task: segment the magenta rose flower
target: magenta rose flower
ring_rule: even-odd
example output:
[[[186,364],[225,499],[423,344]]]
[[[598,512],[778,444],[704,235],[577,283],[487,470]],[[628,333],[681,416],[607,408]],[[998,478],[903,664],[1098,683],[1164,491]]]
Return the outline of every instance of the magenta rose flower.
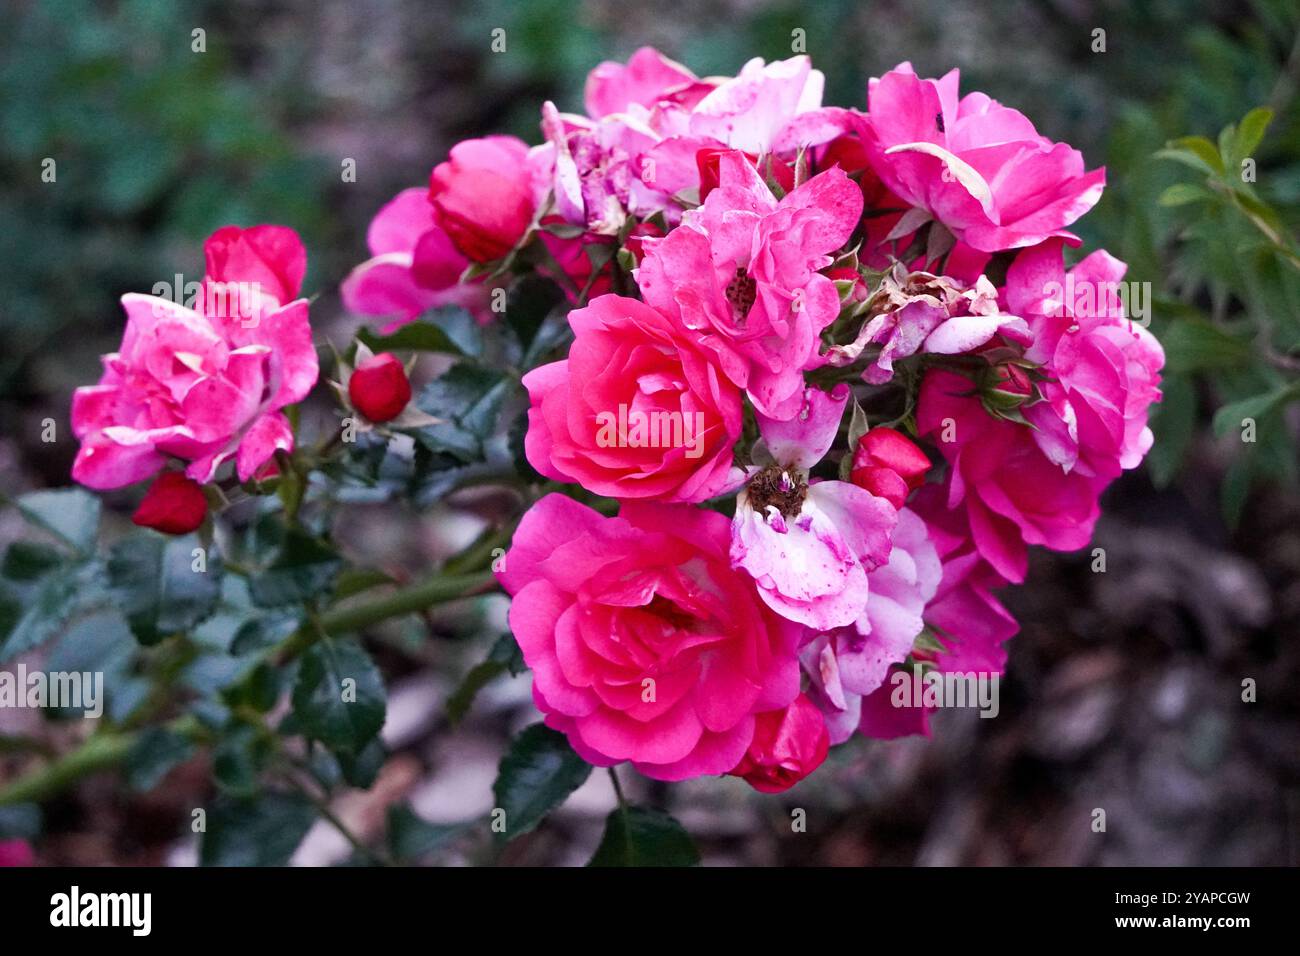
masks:
[[[756,715],[788,706],[799,692],[798,628],[765,608],[747,575],[732,570],[728,558],[728,519],[714,511],[677,505],[625,501],[617,518],[607,518],[563,495],[550,494],[533,506],[521,521],[497,578],[513,597],[509,615],[511,629],[533,674],[533,696],[548,725],[566,734],[575,750],[591,763],[604,767],[631,760],[638,771],[656,779],[675,780],[730,771],[738,765],[755,737]]]
[[[1105,184],[1105,169],[1086,171],[1081,152],[1041,136],[1026,117],[978,92],[958,97],[959,72],[954,69],[939,80],[917,78],[910,64],[905,62],[879,79],[871,79],[868,90],[868,111],[863,132],[871,164],[883,183],[907,204],[925,210],[971,247],[988,252],[1033,245],[1055,235],[1078,242],[1066,228],[1097,203]]]
[[[522,238],[533,220],[534,208],[531,187],[526,165],[528,147],[522,141],[510,136],[491,136],[459,142],[451,148],[448,160],[435,167],[431,174],[429,195],[437,213],[439,223],[457,250],[472,261],[481,263],[503,258]]]
[[[129,293],[121,299],[128,320],[119,351],[103,357],[104,372],[98,384],[74,391],[71,427],[82,443],[71,472],[75,481],[99,490],[121,487],[154,475],[172,457],[187,462],[186,475],[201,484],[211,481],[221,464],[233,458],[240,481],[259,473],[277,449],[292,450],[293,434],[281,408],[302,400],[317,380],[319,370],[304,298],[281,304],[277,297],[265,297],[254,311],[225,309],[226,297],[210,293],[214,282],[208,277],[200,313],[159,297]],[[209,251],[209,262],[217,261],[222,285],[260,284],[270,278],[262,257],[237,258]],[[292,282],[276,290],[276,296],[298,294],[294,270],[280,270]],[[230,234],[221,229],[209,243],[229,248]]]
[[[970,379],[946,370],[932,369],[923,378],[917,410],[917,432],[933,437],[951,467],[946,483],[948,508],[964,507],[977,550],[1002,576],[1017,583],[1024,580],[1027,563],[1027,545],[1034,544],[1061,551],[1075,550],[1087,544],[1099,514],[1098,498],[1107,480],[1074,472],[1066,472],[1042,452],[1035,438],[1035,430],[1019,423],[991,417],[984,409]]]
[[[1127,266],[1104,251],[1091,253],[1067,273],[1063,263],[1061,243],[1058,239],[1022,252],[1009,269],[1005,296],[1011,309],[1029,320],[1035,339],[1025,358],[1042,364],[1046,377],[1039,388],[1044,400],[1024,408],[1025,417],[1036,429],[1034,437],[1043,453],[1067,471],[1110,478],[1138,465],[1154,441],[1148,423],[1149,407],[1160,398],[1159,382],[1165,354],[1151,332],[1126,318],[1118,290]]]
[[[710,193],[703,206],[685,216],[682,225],[660,240],[646,240],[646,256],[635,274],[644,299],[715,353],[729,380],[745,389],[757,409],[770,418],[788,419],[800,411],[804,385],[803,371],[821,364],[819,333],[837,318],[841,303],[833,280],[821,273],[853,232],[862,213],[862,192],[838,167],[819,174],[778,201],[742,152],[732,152],[719,158],[720,185]]]
[[[367,241],[372,258],[354,268],[342,284],[340,292],[346,307],[354,313],[391,319],[381,330],[387,334],[438,305],[459,305],[469,310],[482,325],[493,316],[489,308],[490,288],[482,281],[460,282],[471,261],[456,248],[440,224],[426,189],[410,188],[399,193],[378,212],[368,228]]]
[[[559,481],[576,482],[592,492],[623,499],[638,498],[698,502],[716,496],[740,480],[733,472],[733,448],[743,428],[741,394],[722,374],[713,355],[667,317],[639,300],[606,294],[568,315],[575,337],[567,359],[532,370],[522,379],[531,400],[525,444],[527,459],[541,474]]]

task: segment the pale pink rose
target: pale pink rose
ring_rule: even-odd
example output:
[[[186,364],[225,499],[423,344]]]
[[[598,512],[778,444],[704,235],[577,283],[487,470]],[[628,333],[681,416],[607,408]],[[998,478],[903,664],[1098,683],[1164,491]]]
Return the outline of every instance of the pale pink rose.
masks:
[[[434,307],[453,304],[465,307],[483,324],[493,315],[489,308],[490,288],[481,281],[462,283],[460,278],[471,262],[459,252],[438,223],[436,211],[429,200],[428,191],[417,187],[403,190],[378,212],[368,228],[367,241],[372,258],[354,268],[339,290],[346,308],[357,314],[391,319],[381,330],[388,334]]]
[[[667,501],[701,502],[735,486],[741,476],[733,473],[733,448],[743,429],[741,394],[718,368],[715,356],[667,317],[639,300],[606,294],[568,315],[575,337],[567,359],[532,370],[522,379],[530,398],[525,448],[528,460],[541,474],[559,481],[576,482],[595,493],[623,499],[652,498]]]
[[[950,471],[946,484],[948,508],[965,507],[976,549],[1008,581],[1024,581],[1028,544],[1035,544],[1062,551],[1079,549],[1087,544],[1099,514],[1098,498],[1107,480],[1064,470],[1044,454],[1036,441],[1034,428],[991,416],[983,407],[970,379],[949,371],[932,368],[923,378],[917,410],[918,433],[932,438],[949,463]]]
[[[832,395],[812,387],[805,390],[802,410],[789,421],[775,421],[758,413],[758,423],[770,464],[752,468],[748,483],[738,496],[732,528],[731,562],[753,576],[763,600],[779,615],[820,630],[846,625],[860,617],[869,597],[868,572],[887,561],[897,514],[889,502],[851,483],[838,481],[809,481],[809,470],[818,463],[834,440],[849,394],[848,386],[840,384]]]
[[[910,505],[925,522],[926,535],[942,564],[942,578],[924,610],[924,622],[941,646],[940,650],[914,650],[916,660],[929,661],[939,673],[990,675],[1003,673],[1006,661],[1005,642],[1017,632],[1020,625],[992,593],[1008,582],[980,557],[972,539],[966,515],[961,509],[949,509],[943,487],[929,484],[915,495]],[[913,701],[911,706],[895,706],[891,696],[895,688],[886,682],[861,700],[858,728],[866,736],[885,739],[912,734],[929,734],[929,709]]]
[[[988,252],[1029,246],[1054,236],[1077,240],[1066,228],[1096,204],[1104,187],[1105,169],[1086,171],[1080,151],[1040,136],[1028,118],[978,92],[958,98],[958,70],[953,70],[940,79],[919,79],[907,62],[880,78],[869,81],[868,111],[863,132],[872,166],[887,187],[908,204],[926,211],[971,247]]]
[[[810,681],[810,697],[824,713],[832,744],[850,738],[861,722],[862,698],[875,692],[884,682],[892,664],[905,660],[924,625],[923,614],[934,597],[942,575],[940,560],[922,519],[906,508],[899,512],[888,562],[868,573],[870,595],[855,621],[847,625],[819,632],[801,649],[801,661]]]
[[[211,481],[220,465],[233,458],[240,481],[259,473],[277,449],[292,450],[294,438],[281,408],[301,401],[315,384],[319,370],[304,298],[282,304],[269,295],[253,313],[207,315],[157,297],[129,293],[121,299],[128,319],[119,351],[103,357],[104,372],[98,384],[74,391],[71,426],[82,443],[73,466],[73,479],[96,490],[123,487],[160,471],[169,456],[187,461],[186,475],[202,484]],[[230,258],[223,263],[223,283],[260,283],[267,279],[262,262],[237,262]],[[276,294],[297,295],[293,284],[277,289]],[[202,301],[211,306],[219,299],[206,293]]]
[[[653,47],[638,48],[626,65],[611,61],[603,61],[589,73],[586,81],[584,100],[587,113],[593,119],[624,112],[634,105],[649,109],[661,103],[671,104],[688,109],[715,87],[715,82],[701,80],[686,67],[669,59]]]
[[[533,698],[548,725],[566,734],[575,751],[598,767],[631,760],[638,771],[655,779],[676,780],[731,771],[739,764],[754,738],[756,715],[788,706],[799,692],[798,628],[765,608],[748,577],[730,568],[728,521],[715,511],[684,506],[625,501],[617,518],[607,518],[563,495],[550,494],[534,505],[522,519],[497,577],[513,598],[509,614],[510,626],[533,673]]]
[[[853,232],[862,212],[862,192],[838,167],[819,174],[778,201],[743,154],[734,151],[720,158],[720,183],[700,208],[686,215],[682,225],[663,239],[645,241],[646,256],[635,274],[644,299],[670,317],[716,355],[728,379],[746,390],[755,407],[770,418],[789,419],[802,405],[803,371],[821,365],[819,333],[837,318],[841,303],[833,280],[821,273]]]
[[[1040,363],[1046,376],[1039,389],[1044,400],[1025,407],[1025,417],[1038,430],[1033,434],[1044,454],[1067,471],[1110,479],[1138,465],[1154,441],[1148,423],[1149,406],[1160,399],[1159,381],[1165,354],[1156,339],[1144,328],[1126,319],[1118,290],[1127,266],[1104,251],[1093,252],[1066,273],[1059,239],[1022,252],[1009,268],[1005,296],[1009,308],[1028,319],[1035,341],[1025,358]]]

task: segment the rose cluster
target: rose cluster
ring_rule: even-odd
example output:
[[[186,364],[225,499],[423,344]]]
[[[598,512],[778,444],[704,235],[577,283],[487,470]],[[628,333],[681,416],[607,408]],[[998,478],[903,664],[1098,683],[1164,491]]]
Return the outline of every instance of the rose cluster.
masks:
[[[823,106],[823,76],[806,57],[747,63],[736,76],[703,78],[649,48],[590,72],[581,115],[542,104],[537,145],[500,135],[457,143],[424,185],[403,190],[376,214],[367,237],[371,256],[342,282],[343,303],[392,331],[438,306],[457,305],[490,326],[512,282],[531,274],[554,282],[567,297],[567,352],[522,374],[528,401],[524,456],[553,487],[524,514],[498,572],[540,712],[588,762],[605,767],[626,761],[663,781],[730,772],[765,792],[788,789],[854,733],[883,738],[928,731],[928,703],[890,694],[899,666],[941,673],[1000,675],[1017,624],[996,593],[1025,579],[1028,545],[1073,551],[1089,542],[1103,490],[1151,448],[1147,411],[1158,398],[1163,351],[1147,330],[1127,320],[1118,294],[1125,266],[1101,250],[1067,266],[1072,224],[1100,199],[1105,170],[1087,170],[1080,152],[1042,136],[1024,115],[979,93],[958,94],[958,72],[923,80],[905,63],[867,86],[864,109]],[[77,390],[72,419],[82,445],[73,476],[94,488],[115,488],[156,474],[199,495],[189,505],[168,486],[136,519],[162,530],[187,530],[203,519],[202,486],[230,459],[241,482],[266,475],[295,441],[282,408],[302,399],[319,374],[300,288],[306,256],[291,230],[223,228],[208,240],[204,293],[192,309],[149,296],[124,296],[128,327],[98,386]],[[401,424],[411,393],[400,361],[358,348],[341,390],[367,422]]]
[[[734,78],[702,78],[648,48],[624,63],[603,63],[589,74],[581,116],[542,106],[540,146],[495,139],[460,144],[434,173],[425,202],[403,193],[375,220],[372,259],[350,279],[354,304],[403,319],[396,305],[485,296],[484,280],[444,283],[466,262],[484,263],[541,243],[540,270],[563,275],[574,301],[568,357],[528,371],[527,459],[543,476],[619,502],[612,517],[557,492],[538,500],[519,525],[499,579],[513,598],[509,620],[533,675],[536,707],[594,765],[630,762],[645,775],[668,780],[730,772],[769,792],[791,786],[855,731],[878,738],[928,731],[926,706],[891,698],[888,676],[899,663],[945,672],[1000,674],[1017,624],[995,594],[1025,576],[1028,545],[1074,550],[1089,541],[1103,489],[1149,450],[1148,407],[1157,400],[1162,351],[1151,335],[1125,318],[1116,290],[1125,267],[1102,251],[1066,267],[1071,224],[1099,200],[1105,171],[1087,170],[1080,152],[1042,136],[1025,116],[979,93],[958,94],[958,72],[923,80],[906,63],[868,85],[865,111],[822,105],[823,77],[804,56],[774,63],[752,60]]]

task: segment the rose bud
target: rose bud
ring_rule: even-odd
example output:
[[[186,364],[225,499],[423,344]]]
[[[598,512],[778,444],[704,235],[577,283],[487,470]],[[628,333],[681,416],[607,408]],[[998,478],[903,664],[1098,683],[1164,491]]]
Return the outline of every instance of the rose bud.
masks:
[[[930,466],[930,461],[923,451],[903,434],[891,428],[881,426],[870,430],[860,438],[854,454],[850,476],[852,483],[888,501],[897,509],[902,508],[909,493],[921,485]]]
[[[829,747],[829,735],[822,713],[802,692],[786,709],[759,713],[755,719],[755,732],[749,748],[739,764],[729,773],[743,779],[760,792],[771,793],[783,792],[808,775],[825,760]]]
[[[437,213],[438,222],[457,249],[473,262],[488,262],[504,257],[518,243],[530,226],[534,211],[532,192],[526,165],[528,147],[521,141],[509,135],[461,141],[450,150],[449,159],[434,168],[430,181],[430,199]]]
[[[720,159],[724,154],[735,151],[728,147],[703,147],[696,152],[697,171],[700,179],[699,202],[703,203],[711,191],[719,185],[720,169]],[[760,157],[754,154],[745,152],[745,158],[765,177],[769,174],[786,193],[794,188],[794,167],[792,163],[780,161],[774,157]]]
[[[411,399],[412,391],[405,369],[400,361],[391,353],[382,353],[363,360],[353,371],[348,382],[348,394],[353,406],[372,422],[379,423],[390,421],[400,415]]]
[[[132,519],[135,524],[168,534],[181,535],[190,533],[202,524],[207,512],[208,502],[201,485],[181,472],[170,471],[160,474],[147,491]]]

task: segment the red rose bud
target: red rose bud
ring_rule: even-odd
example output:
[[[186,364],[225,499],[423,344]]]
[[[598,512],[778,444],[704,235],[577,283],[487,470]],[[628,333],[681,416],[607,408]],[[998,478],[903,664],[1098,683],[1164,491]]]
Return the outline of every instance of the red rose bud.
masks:
[[[379,423],[390,421],[400,415],[410,401],[412,393],[410,383],[402,363],[391,353],[382,353],[362,361],[352,373],[348,383],[348,393],[353,406],[372,422]]]
[[[196,529],[203,523],[208,507],[207,499],[200,485],[180,472],[169,471],[160,474],[147,491],[132,519],[135,524],[168,534],[179,535],[188,534]]]
[[[826,758],[829,747],[829,735],[822,713],[804,694],[800,694],[787,709],[757,714],[753,739],[742,761],[729,773],[743,779],[757,790],[767,793],[783,792],[815,770]]]
[[[462,141],[451,149],[449,159],[433,169],[430,182],[430,199],[437,213],[439,223],[457,249],[470,260],[482,263],[502,258],[514,248],[531,224],[534,210],[532,192],[526,165],[527,147],[522,141],[507,135]]]
[[[881,426],[870,430],[859,439],[854,455],[850,477],[852,483],[888,501],[897,509],[902,508],[909,493],[921,485],[930,466],[930,461],[923,451],[903,434],[891,428]]]
[[[702,204],[710,192],[719,185],[720,157],[724,154],[735,150],[723,147],[705,147],[696,152],[696,162],[700,180],[699,200]],[[788,192],[794,188],[794,169],[793,164],[770,157],[770,172],[773,178],[782,189]],[[761,159],[752,153],[744,153],[747,160],[765,177],[768,172],[769,159]]]

